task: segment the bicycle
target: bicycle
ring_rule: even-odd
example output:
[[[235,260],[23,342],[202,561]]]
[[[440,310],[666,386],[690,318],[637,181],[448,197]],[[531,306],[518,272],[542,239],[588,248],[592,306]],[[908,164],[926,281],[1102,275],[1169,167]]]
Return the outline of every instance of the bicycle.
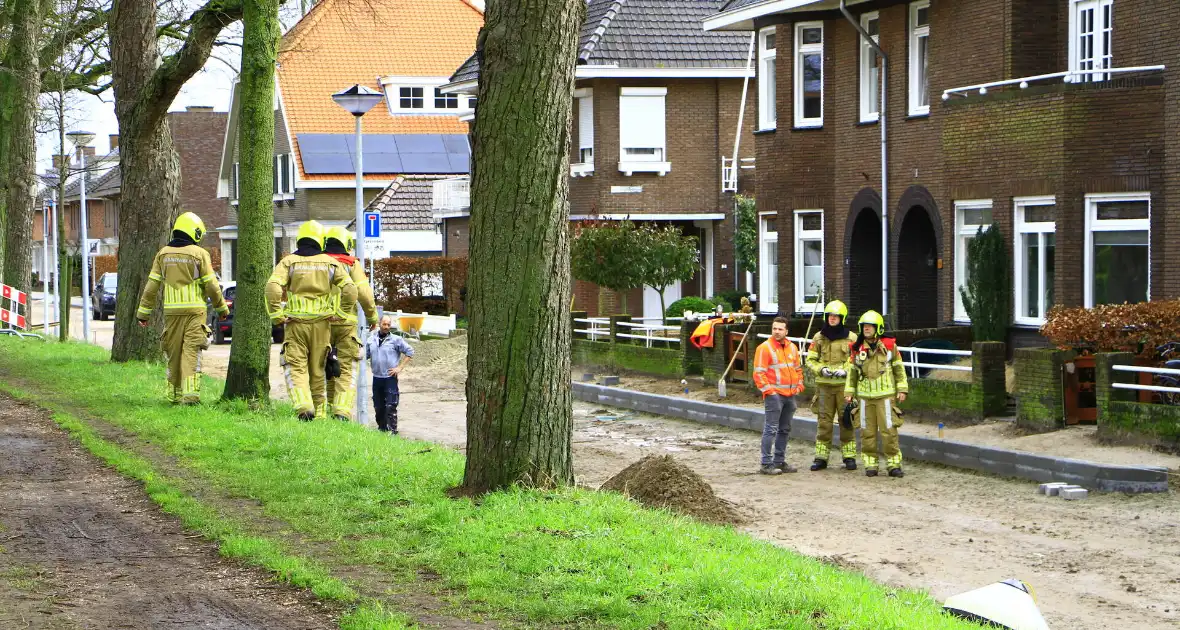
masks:
[[[1180,357],[1180,342],[1172,341],[1157,347],[1157,352],[1164,361],[1164,368],[1180,370],[1180,358],[1171,359],[1167,358],[1174,355]],[[1156,385],[1164,387],[1180,388],[1180,376],[1169,374],[1158,374],[1154,379]],[[1159,392],[1161,403],[1180,407],[1180,392]]]

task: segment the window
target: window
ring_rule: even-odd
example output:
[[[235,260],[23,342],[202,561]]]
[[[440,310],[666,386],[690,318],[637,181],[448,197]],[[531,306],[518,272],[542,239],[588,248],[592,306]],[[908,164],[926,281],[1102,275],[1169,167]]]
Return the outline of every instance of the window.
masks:
[[[880,96],[880,58],[876,51],[870,43],[861,38],[860,51],[860,122],[876,122],[879,118]],[[871,37],[873,42],[879,42],[879,16],[877,12],[861,15],[861,26]]]
[[[584,88],[575,91],[578,108],[578,164],[593,164],[594,129],[593,116],[593,89]]]
[[[764,130],[775,129],[777,125],[776,76],[776,30],[774,26],[763,30],[759,34],[759,62],[757,79],[759,94],[759,128]]]
[[[930,28],[929,23],[929,1],[911,3],[909,20],[910,28],[909,57],[909,115],[927,115],[929,111],[929,90],[928,73],[929,39]]]
[[[800,312],[812,310],[815,303],[819,301],[824,282],[823,249],[823,212],[815,210],[801,210],[795,212],[795,237],[796,241],[794,267],[795,275],[795,311]]]
[[[1148,300],[1150,293],[1150,195],[1144,194],[1129,194],[1086,195],[1086,241],[1084,277],[1090,280],[1085,285],[1085,306],[1090,307],[1102,304],[1136,303]]]
[[[992,222],[992,200],[976,200],[972,201],[955,201],[956,223],[955,254],[955,280],[954,285],[955,321],[966,322],[970,321],[962,301],[961,289],[967,286],[968,279],[967,256],[968,244],[980,231],[990,226]]]
[[[434,105],[435,109],[459,109],[459,96],[456,94],[443,94],[438,87],[433,88],[434,96]]]
[[[423,93],[424,93],[424,87],[401,87],[399,90],[399,109],[423,109],[425,105]]]
[[[667,161],[665,135],[665,106],[666,88],[621,88],[620,99],[620,159],[619,170],[629,175],[633,172],[658,172],[662,175],[671,169]]]
[[[1044,323],[1047,311],[1054,303],[1055,239],[1055,201],[1053,197],[1039,198],[1018,198],[1014,200],[1015,212],[1015,263],[1014,267],[1015,289],[1015,322],[1019,324],[1040,325]]]
[[[291,154],[280,154],[274,156],[273,161],[274,161],[272,175],[272,195],[287,195],[294,194],[294,183],[293,162]]]
[[[777,218],[775,214],[764,214],[759,216],[759,305],[760,310],[764,313],[778,313],[779,292],[778,285],[778,249]]]
[[[820,127],[823,123],[823,25],[819,22],[797,24],[795,42],[796,57],[795,61],[795,127]]]
[[[1113,0],[1072,0],[1070,20],[1070,70],[1086,73],[1071,78],[1077,82],[1103,81],[1109,78],[1110,74],[1093,71],[1112,68]]]

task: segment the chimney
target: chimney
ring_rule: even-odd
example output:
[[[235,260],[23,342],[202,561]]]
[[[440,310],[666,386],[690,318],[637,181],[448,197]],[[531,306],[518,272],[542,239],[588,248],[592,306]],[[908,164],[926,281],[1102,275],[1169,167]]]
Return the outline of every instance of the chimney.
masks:
[[[119,134],[110,134],[109,137],[110,151],[112,152],[119,148]]]
[[[215,107],[211,106],[199,106],[191,105],[186,107],[186,112],[213,112]]]
[[[70,162],[70,155],[53,155],[53,168],[55,172],[59,171],[62,167],[68,167]]]
[[[75,156],[80,160],[82,155],[84,154],[88,160],[95,157],[96,153],[96,148],[92,146],[86,146],[82,147],[77,147]]]

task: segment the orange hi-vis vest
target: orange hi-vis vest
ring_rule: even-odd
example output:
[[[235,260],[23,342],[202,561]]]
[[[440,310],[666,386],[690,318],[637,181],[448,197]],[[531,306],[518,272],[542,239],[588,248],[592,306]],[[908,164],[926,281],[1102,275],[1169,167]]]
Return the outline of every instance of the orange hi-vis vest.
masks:
[[[755,384],[765,397],[771,394],[790,396],[798,395],[804,391],[801,357],[797,348],[789,339],[780,345],[772,338],[759,345],[755,355],[753,377]]]

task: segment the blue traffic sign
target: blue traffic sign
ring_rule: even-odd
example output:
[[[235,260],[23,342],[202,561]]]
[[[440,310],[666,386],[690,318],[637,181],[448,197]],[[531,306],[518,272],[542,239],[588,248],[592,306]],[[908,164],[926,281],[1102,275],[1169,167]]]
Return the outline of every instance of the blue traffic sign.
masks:
[[[380,213],[376,212],[364,212],[364,238],[380,238],[381,234],[381,224]]]

